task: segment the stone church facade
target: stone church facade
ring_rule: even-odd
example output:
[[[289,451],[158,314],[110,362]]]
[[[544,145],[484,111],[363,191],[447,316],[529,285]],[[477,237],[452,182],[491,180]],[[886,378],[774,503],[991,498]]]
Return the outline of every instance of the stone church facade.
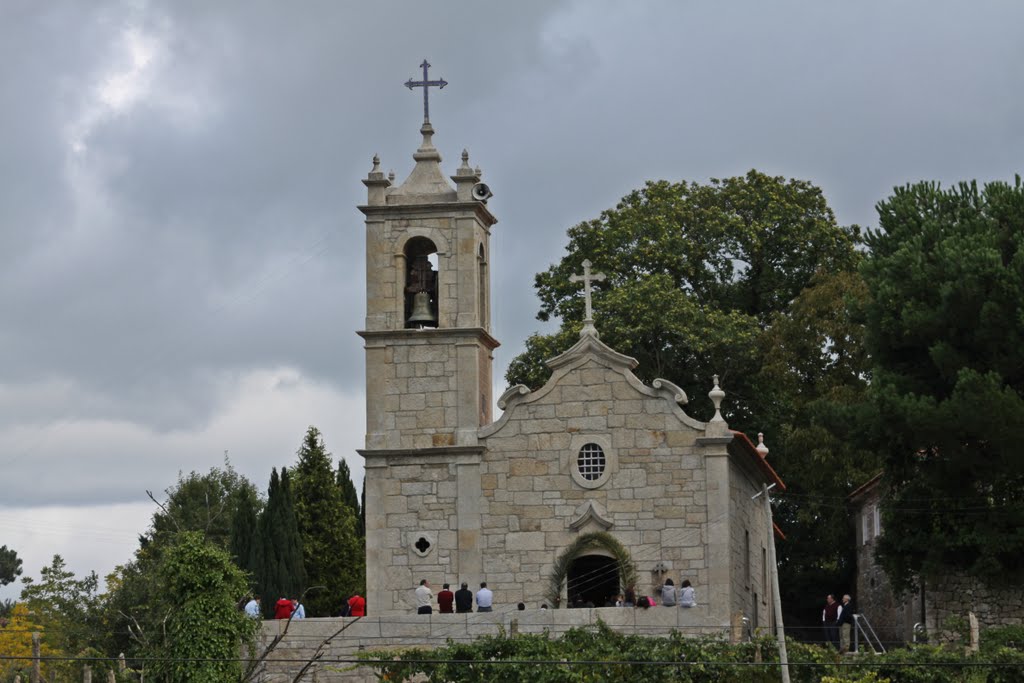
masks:
[[[636,595],[653,594],[666,578],[690,581],[696,587],[701,624],[726,629],[741,614],[755,627],[770,625],[772,610],[767,557],[772,528],[761,499],[752,498],[767,485],[784,486],[759,449],[745,435],[731,431],[717,410],[725,393],[708,378],[716,417],[705,423],[686,415],[687,395],[667,379],[645,385],[632,373],[638,362],[606,346],[589,319],[575,346],[548,362],[553,376],[540,390],[512,387],[496,401],[502,415],[492,416],[492,352],[498,345],[491,328],[490,237],[497,220],[486,205],[489,192],[465,153],[450,182],[443,173],[430,122],[424,122],[412,172],[401,185],[382,173],[377,160],[365,181],[367,301],[365,329],[367,418],[365,449],[368,608],[373,615],[414,614],[413,589],[425,578],[433,585],[486,582],[495,592],[495,610],[513,610],[520,601],[535,609],[543,602],[589,602],[597,606],[625,588],[615,549],[600,543],[570,557],[565,554],[582,535],[615,539],[636,570]],[[558,561],[569,568],[560,587],[549,586]]]

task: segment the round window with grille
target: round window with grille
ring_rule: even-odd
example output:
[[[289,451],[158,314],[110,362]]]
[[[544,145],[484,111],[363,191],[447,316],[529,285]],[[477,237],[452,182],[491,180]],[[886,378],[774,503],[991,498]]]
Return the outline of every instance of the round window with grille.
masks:
[[[604,451],[601,446],[595,443],[587,443],[582,446],[579,452],[577,459],[577,466],[580,476],[584,479],[591,482],[596,481],[601,478],[605,471],[606,467],[606,459]]]

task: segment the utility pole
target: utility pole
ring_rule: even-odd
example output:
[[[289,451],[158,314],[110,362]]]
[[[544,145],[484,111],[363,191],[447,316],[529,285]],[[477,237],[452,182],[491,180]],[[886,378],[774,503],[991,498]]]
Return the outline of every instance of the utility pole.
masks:
[[[774,610],[781,671],[781,679],[783,683],[790,683],[788,656],[785,640],[778,575],[778,568],[776,556],[774,528],[773,517],[769,492],[776,484],[764,485],[762,491],[752,497],[752,500],[763,495],[767,523],[768,541],[767,546],[771,580],[772,599]]]

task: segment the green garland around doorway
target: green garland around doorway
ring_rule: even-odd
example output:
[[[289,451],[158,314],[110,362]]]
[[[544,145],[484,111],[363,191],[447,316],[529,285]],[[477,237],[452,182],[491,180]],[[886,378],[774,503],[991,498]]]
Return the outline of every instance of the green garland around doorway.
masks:
[[[550,575],[546,598],[549,604],[557,608],[560,604],[559,599],[572,562],[589,550],[600,549],[611,553],[616,562],[622,588],[635,587],[637,579],[636,569],[628,550],[608,532],[593,532],[580,535],[556,559]]]

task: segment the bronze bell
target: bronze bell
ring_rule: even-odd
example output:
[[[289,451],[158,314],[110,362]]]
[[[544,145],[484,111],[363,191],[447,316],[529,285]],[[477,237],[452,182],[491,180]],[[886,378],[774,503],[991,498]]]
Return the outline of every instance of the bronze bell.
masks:
[[[430,326],[436,326],[437,320],[431,309],[430,300],[430,296],[428,292],[422,291],[414,293],[413,304],[413,309],[407,322],[411,324],[416,324]]]

